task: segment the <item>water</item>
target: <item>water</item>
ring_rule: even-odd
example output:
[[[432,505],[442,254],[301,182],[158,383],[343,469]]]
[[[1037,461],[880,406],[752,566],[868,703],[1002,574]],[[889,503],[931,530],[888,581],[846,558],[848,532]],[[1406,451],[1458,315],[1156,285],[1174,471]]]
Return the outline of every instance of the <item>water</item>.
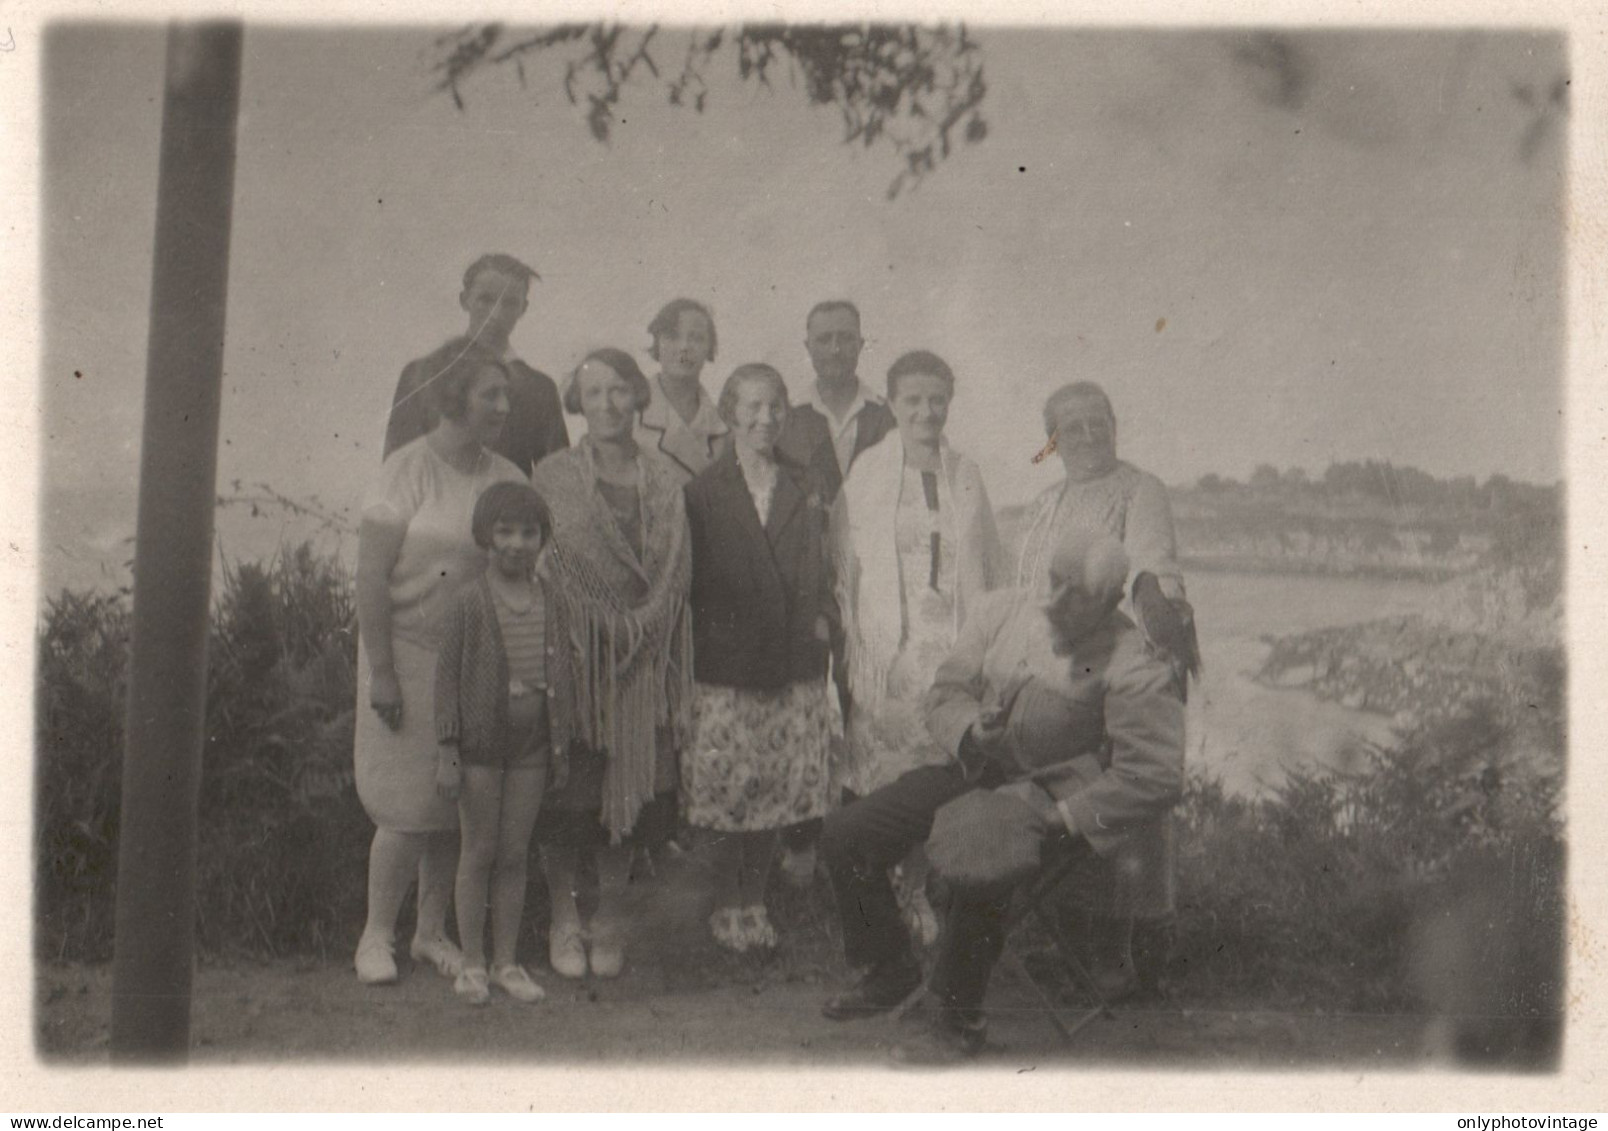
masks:
[[[1277,786],[1290,766],[1354,767],[1358,740],[1385,741],[1391,737],[1390,719],[1319,700],[1305,691],[1262,687],[1251,679],[1269,652],[1265,637],[1425,611],[1437,588],[1434,584],[1358,578],[1221,572],[1198,573],[1188,578],[1189,596],[1196,610],[1204,673],[1189,703],[1188,762],[1191,769],[1203,769],[1218,776],[1231,792],[1255,795]]]

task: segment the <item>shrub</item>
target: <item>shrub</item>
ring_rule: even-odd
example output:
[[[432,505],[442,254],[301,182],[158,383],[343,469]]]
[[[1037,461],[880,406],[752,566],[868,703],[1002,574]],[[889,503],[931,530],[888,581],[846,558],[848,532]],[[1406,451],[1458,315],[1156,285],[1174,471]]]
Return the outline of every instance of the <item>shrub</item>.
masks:
[[[1189,995],[1221,999],[1237,996],[1338,1010],[1415,1010],[1433,1007],[1411,978],[1415,923],[1466,887],[1500,889],[1508,872],[1529,870],[1524,905],[1561,908],[1564,878],[1561,863],[1563,831],[1557,809],[1561,782],[1561,744],[1548,763],[1521,749],[1493,705],[1477,701],[1453,718],[1420,726],[1391,746],[1367,746],[1359,772],[1296,771],[1272,796],[1254,801],[1230,796],[1213,779],[1193,778],[1181,809],[1179,951],[1174,973]],[[1513,917],[1533,928],[1545,953],[1549,931],[1561,935],[1561,915],[1539,919],[1513,908]],[[1525,992],[1529,1001],[1548,1000],[1543,983],[1556,982],[1557,974],[1538,967]]]
[[[360,920],[364,894],[363,862],[371,830],[352,789],[351,751],[355,686],[355,621],[351,579],[337,561],[318,557],[305,545],[264,564],[225,564],[209,642],[206,719],[198,835],[198,942],[202,953],[323,953]],[[65,593],[48,603],[39,635],[37,754],[37,949],[42,957],[83,961],[110,957],[130,615],[122,596]]]
[[[35,825],[36,831],[35,890],[38,953],[51,959],[98,960],[110,958],[123,729],[130,618],[121,595],[64,593],[47,604],[39,637],[36,695]]]

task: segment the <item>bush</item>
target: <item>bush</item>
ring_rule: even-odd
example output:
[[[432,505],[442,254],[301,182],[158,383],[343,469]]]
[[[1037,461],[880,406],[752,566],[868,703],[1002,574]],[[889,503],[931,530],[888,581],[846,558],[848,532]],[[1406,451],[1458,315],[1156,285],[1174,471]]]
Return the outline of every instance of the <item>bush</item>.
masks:
[[[333,943],[343,948],[363,909],[365,848],[372,831],[352,788],[355,622],[351,579],[335,560],[317,557],[306,544],[264,564],[226,564],[209,641],[206,723],[198,834],[198,943],[202,953],[326,953]],[[81,961],[105,960],[111,954],[120,780],[130,616],[122,596],[65,593],[47,605],[41,628],[37,749],[37,949],[42,958]]]
[[[1415,928],[1462,890],[1502,891],[1513,873],[1529,876],[1505,919],[1539,935],[1535,950],[1546,954],[1554,934],[1561,945],[1562,903],[1561,744],[1549,764],[1522,750],[1491,704],[1476,702],[1455,718],[1421,726],[1392,746],[1365,748],[1363,770],[1352,773],[1297,771],[1270,797],[1254,801],[1230,796],[1213,779],[1192,779],[1180,815],[1178,982],[1188,996],[1356,1011],[1412,1011],[1442,1008],[1413,977]],[[1522,994],[1531,1003],[1548,1001],[1559,974],[1536,964]]]
[[[63,593],[47,605],[39,638],[36,694],[35,827],[38,840],[35,863],[36,945],[41,956],[59,960],[102,960],[110,957],[113,926],[113,888],[118,835],[120,775],[130,618],[121,595]]]

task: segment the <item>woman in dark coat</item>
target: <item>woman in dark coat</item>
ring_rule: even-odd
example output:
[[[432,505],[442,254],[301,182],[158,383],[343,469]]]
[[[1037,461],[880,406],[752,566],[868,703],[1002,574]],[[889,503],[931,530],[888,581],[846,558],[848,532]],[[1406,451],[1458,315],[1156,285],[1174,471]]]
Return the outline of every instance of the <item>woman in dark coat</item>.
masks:
[[[715,909],[709,924],[717,942],[732,950],[774,946],[777,940],[764,906],[765,885],[779,829],[824,815],[828,807],[829,743],[834,717],[828,694],[828,642],[834,613],[825,548],[826,513],[811,471],[780,459],[775,446],[788,410],[787,390],[779,372],[764,364],[739,366],[728,380],[718,403],[734,445],[689,484],[686,491],[693,560],[694,741],[682,757],[682,800],[689,824],[718,832]]]

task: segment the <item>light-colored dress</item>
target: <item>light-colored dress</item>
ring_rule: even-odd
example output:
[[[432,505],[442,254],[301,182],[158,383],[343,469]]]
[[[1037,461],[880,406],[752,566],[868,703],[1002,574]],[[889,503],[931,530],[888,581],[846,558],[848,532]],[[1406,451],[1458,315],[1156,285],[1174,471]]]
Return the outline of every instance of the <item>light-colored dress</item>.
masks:
[[[862,796],[893,781],[913,768],[947,762],[951,755],[930,742],[921,712],[921,701],[954,640],[968,607],[1003,580],[1002,553],[990,505],[976,464],[942,445],[942,471],[925,474],[905,466],[903,444],[896,432],[860,457],[845,485],[835,517],[840,596],[849,642],[849,680],[854,696],[835,784]]]
[[[1154,574],[1167,597],[1178,598],[1184,595],[1183,576],[1177,562],[1174,526],[1166,489],[1157,477],[1120,460],[1108,474],[1089,481],[1064,480],[1040,493],[1028,507],[1023,543],[1017,570],[1017,585],[1037,589],[1046,583],[1050,557],[1063,535],[1073,529],[1100,531],[1119,539],[1128,553],[1131,579],[1144,571]]]
[[[377,827],[405,833],[456,829],[457,805],[439,798],[435,790],[437,746],[433,713],[436,658],[441,622],[459,591],[486,570],[485,554],[474,542],[470,526],[474,503],[484,489],[499,481],[525,481],[513,464],[493,452],[483,451],[474,473],[464,473],[438,456],[425,436],[395,451],[383,464],[378,482],[363,510],[364,520],[406,530],[389,581],[393,659],[403,699],[402,726],[392,732],[370,706],[372,680],[368,658],[360,636],[354,758],[357,793]]]
[[[898,596],[904,633],[900,648],[889,666],[885,694],[876,711],[856,706],[851,712],[847,732],[848,754],[842,785],[862,796],[893,781],[909,770],[946,761],[949,755],[930,740],[920,710],[921,700],[954,640],[956,563],[952,520],[953,500],[941,476],[906,468],[893,528],[901,582]],[[938,508],[929,510],[923,475],[937,485]],[[931,535],[939,534],[935,570]]]

